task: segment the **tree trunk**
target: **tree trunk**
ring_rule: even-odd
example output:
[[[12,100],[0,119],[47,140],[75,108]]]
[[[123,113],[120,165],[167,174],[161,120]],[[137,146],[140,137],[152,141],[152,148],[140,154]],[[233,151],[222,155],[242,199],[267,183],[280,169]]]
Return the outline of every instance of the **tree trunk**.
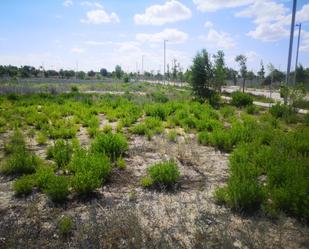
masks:
[[[243,90],[242,88],[244,94],[245,90],[245,78],[243,78]]]

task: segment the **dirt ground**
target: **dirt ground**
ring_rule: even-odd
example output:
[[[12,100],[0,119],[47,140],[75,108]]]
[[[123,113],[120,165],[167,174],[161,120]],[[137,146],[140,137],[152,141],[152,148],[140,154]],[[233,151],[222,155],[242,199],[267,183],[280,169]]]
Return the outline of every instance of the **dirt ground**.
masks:
[[[125,158],[127,166],[125,170],[114,169],[108,182],[97,191],[94,196],[86,200],[81,200],[71,195],[68,202],[60,206],[52,204],[44,194],[35,191],[32,195],[26,198],[16,198],[12,189],[13,178],[0,176],[0,248],[292,248],[309,248],[309,229],[294,219],[282,216],[277,219],[271,219],[259,214],[241,215],[215,203],[213,193],[216,188],[225,184],[228,178],[228,155],[217,151],[213,148],[199,145],[194,134],[185,134],[182,130],[178,130],[179,135],[176,142],[169,142],[165,133],[154,137],[149,141],[144,136],[130,135],[129,144],[129,149]],[[164,159],[175,159],[180,168],[181,180],[174,190],[148,190],[140,187],[140,178],[145,175],[147,167]],[[57,222],[63,215],[71,217],[74,221],[74,229],[70,237],[64,237],[59,234],[57,228]],[[33,138],[27,142],[38,156],[45,157],[46,146],[38,146]],[[78,134],[81,144],[85,146],[90,143],[86,129],[82,127]],[[100,116],[101,126],[109,124],[104,116]],[[5,140],[8,136],[2,133],[1,140]],[[116,123],[111,125],[116,128]]]

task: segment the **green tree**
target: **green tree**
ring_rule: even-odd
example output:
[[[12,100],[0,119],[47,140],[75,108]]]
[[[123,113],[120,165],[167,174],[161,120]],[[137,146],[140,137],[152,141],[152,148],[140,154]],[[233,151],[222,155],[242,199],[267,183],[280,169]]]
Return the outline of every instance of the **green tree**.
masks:
[[[197,54],[193,60],[193,64],[191,68],[190,82],[192,86],[192,90],[194,95],[201,100],[210,99],[212,95],[213,91],[212,89],[211,91],[211,83],[213,80],[213,74],[212,67],[208,52],[204,49],[202,51],[197,53]]]
[[[121,66],[117,65],[116,64],[115,71],[115,75],[117,79],[121,79],[123,75],[124,71],[123,73]]]
[[[222,50],[219,50],[216,55],[214,55],[215,62],[214,73],[214,78],[215,76],[214,83],[214,87],[217,91],[221,92],[222,84],[223,86],[227,76],[227,74],[225,66],[224,53]]]
[[[243,80],[242,91],[244,92],[245,87],[245,83],[247,75],[247,64],[246,66],[247,61],[247,57],[244,55],[238,55],[237,57],[236,55],[235,61],[239,64],[240,70],[240,74]]]
[[[258,75],[260,82],[263,82],[265,78],[265,69],[263,63],[263,61],[261,61],[260,65],[261,67],[257,74],[258,74]]]

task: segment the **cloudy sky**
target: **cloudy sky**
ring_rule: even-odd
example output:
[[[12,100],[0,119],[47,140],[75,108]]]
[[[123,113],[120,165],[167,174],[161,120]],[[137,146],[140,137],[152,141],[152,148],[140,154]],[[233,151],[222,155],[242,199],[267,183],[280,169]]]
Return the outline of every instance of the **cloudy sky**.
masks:
[[[174,57],[185,68],[191,64],[192,59],[198,50],[205,48],[211,53],[215,53],[219,49],[224,51],[226,55],[226,63],[232,67],[236,67],[234,60],[235,56],[241,53],[247,55],[249,68],[256,72],[262,59],[265,65],[271,62],[278,68],[286,70],[287,53],[292,4],[291,0],[140,0],[106,0],[94,1],[72,0],[0,0],[0,7],[1,12],[0,21],[0,64],[43,66],[50,69],[61,69],[98,70],[103,67],[111,70],[119,63],[125,70],[132,71],[141,69],[142,54],[144,57],[144,70],[163,70],[163,40],[167,38],[167,61],[171,64]],[[303,22],[302,37],[299,60],[303,65],[309,67],[309,0],[298,0],[297,13],[297,22]],[[297,40],[295,35],[294,46]]]

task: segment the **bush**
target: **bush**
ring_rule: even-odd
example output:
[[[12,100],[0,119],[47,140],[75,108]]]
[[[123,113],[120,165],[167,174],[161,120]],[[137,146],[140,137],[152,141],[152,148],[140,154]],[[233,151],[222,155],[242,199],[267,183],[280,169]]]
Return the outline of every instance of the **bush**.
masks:
[[[33,176],[34,175],[25,175],[27,176],[23,176],[15,181],[13,184],[13,188],[17,196],[27,195],[31,194],[33,189],[35,185],[35,180]]]
[[[258,110],[256,106],[254,105],[249,105],[246,107],[246,112],[249,114],[253,114],[251,115],[256,114],[258,113]]]
[[[231,96],[232,96],[232,99],[231,104],[237,107],[242,107],[250,105],[254,104],[253,103],[253,97],[246,93],[244,93],[237,91],[238,92],[233,92]]]
[[[13,175],[17,174],[18,175],[27,174],[31,174],[35,172],[39,164],[39,160],[36,156],[25,150],[21,148],[9,156],[9,157],[1,168],[1,173],[8,175]]]
[[[116,162],[116,166],[120,169],[123,170],[126,168],[126,163],[124,159],[120,157],[121,158],[118,158]]]
[[[157,102],[166,103],[168,101],[168,97],[161,92],[154,92],[150,94],[149,95],[153,101]]]
[[[79,92],[79,88],[76,86],[72,86],[71,88],[71,92],[74,93],[78,93]]]
[[[9,154],[13,153],[17,151],[24,150],[25,152],[26,148],[26,144],[23,135],[19,130],[15,130],[10,138],[8,143],[4,145],[4,149],[7,154]]]
[[[48,184],[48,183],[54,176],[54,172],[53,168],[52,168],[48,166],[41,166],[37,171],[35,175],[37,187],[41,190],[45,190],[47,188]]]
[[[272,116],[274,116],[276,118],[282,118],[290,116],[293,113],[292,108],[286,105],[278,103],[275,104],[277,105],[273,105],[269,110]]]
[[[176,130],[170,130],[167,135],[169,141],[172,142],[177,142],[177,137],[178,135]]]
[[[221,150],[228,152],[232,150],[234,144],[232,138],[231,133],[225,130],[216,129],[211,133],[205,131],[198,134],[198,140],[200,144],[205,145],[209,145],[213,146],[218,149]]]
[[[72,156],[73,150],[72,145],[67,141],[61,140],[57,140],[54,145],[48,148],[47,151],[47,158],[49,159],[53,159],[58,167],[59,168],[61,168],[67,165],[70,161]]]
[[[142,178],[140,182],[142,186],[142,187],[147,188],[151,187],[154,183],[152,178],[150,176],[146,176]]]
[[[48,180],[45,192],[53,202],[57,202],[58,203],[64,202],[69,194],[69,185],[68,180],[66,177],[62,176],[54,176]]]
[[[150,138],[155,134],[158,134],[163,132],[163,129],[162,122],[160,119],[152,117],[149,117],[145,119],[143,123],[137,124],[135,126],[131,127],[130,131],[134,134],[143,135],[147,135],[149,139]]]
[[[65,216],[61,218],[58,222],[57,227],[59,231],[59,233],[63,236],[67,236],[72,232],[74,224],[72,218],[67,216]]]
[[[123,155],[128,149],[128,143],[126,138],[122,134],[118,133],[114,134],[112,133],[108,133],[106,134],[100,134],[96,137],[91,146],[91,150],[94,152],[102,153],[107,155],[112,161],[114,161],[119,157]]]
[[[179,169],[177,165],[174,161],[164,161],[162,162],[149,167],[147,171],[149,177],[152,179],[152,183],[160,186],[164,186],[169,187],[175,184],[179,180],[180,174]],[[144,183],[148,181],[149,182],[146,178],[143,181]]]
[[[44,134],[40,132],[37,137],[36,140],[38,144],[38,145],[42,145],[46,144],[47,140],[47,138]]]
[[[84,150],[79,150],[74,156],[70,165],[70,169],[74,172],[74,176],[72,180],[72,187],[75,192],[80,195],[88,195],[96,189],[102,185],[102,184],[107,178],[111,171],[111,165],[109,159],[105,155],[97,154],[99,153],[93,154],[88,152]]]

